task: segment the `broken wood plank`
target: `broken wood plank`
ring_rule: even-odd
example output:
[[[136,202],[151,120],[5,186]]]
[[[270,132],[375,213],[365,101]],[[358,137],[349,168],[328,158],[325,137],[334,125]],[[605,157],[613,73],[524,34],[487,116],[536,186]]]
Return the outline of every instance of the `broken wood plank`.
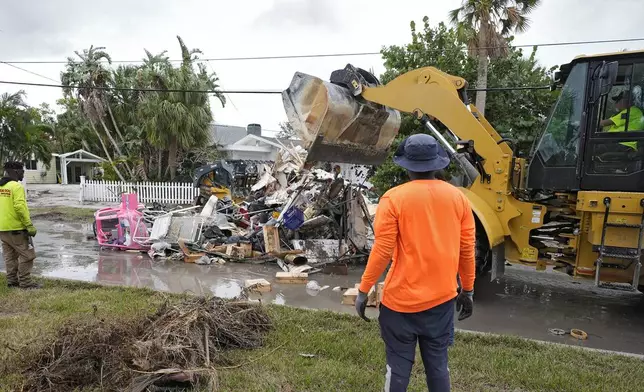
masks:
[[[265,279],[249,279],[245,281],[245,288],[253,292],[261,292],[259,293],[269,292],[272,290],[270,282],[269,282]]]
[[[342,304],[345,305],[355,305],[355,302],[360,291],[356,288],[350,288],[343,293]]]
[[[263,232],[265,247],[265,251],[268,253],[280,253],[280,241],[278,227],[265,225],[263,228]]]
[[[194,263],[202,257],[206,255],[206,254],[201,252],[197,253],[192,252],[186,245],[184,240],[179,238],[178,243],[178,244],[180,248],[184,255],[184,262],[189,263]]]
[[[308,280],[308,273],[281,272],[277,272],[275,278],[276,276],[276,282],[280,283],[295,284],[306,284]]]

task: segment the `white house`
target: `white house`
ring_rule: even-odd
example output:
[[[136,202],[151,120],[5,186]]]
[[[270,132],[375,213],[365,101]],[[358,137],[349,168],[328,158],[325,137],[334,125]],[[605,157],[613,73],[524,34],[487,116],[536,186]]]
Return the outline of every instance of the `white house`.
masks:
[[[44,162],[33,159],[24,162],[25,166],[25,182],[28,184],[54,184],[58,183],[65,184],[76,184],[80,183],[80,177],[84,175],[89,179],[93,178],[93,169],[99,164],[106,161],[101,157],[83,150],[74,151],[62,154],[53,153],[48,169]]]
[[[217,124],[213,124],[211,128],[211,141],[220,151],[225,153],[228,160],[236,160],[274,161],[281,148],[286,147],[293,147],[301,144],[301,140],[281,139],[270,137],[262,136],[262,129],[260,124],[249,124],[246,128],[237,126],[232,126]]]
[[[58,154],[52,154],[51,162],[50,160],[48,169],[45,164],[45,163],[34,159],[28,160],[24,162],[25,173],[24,175],[26,184],[53,184],[57,183],[57,174]]]

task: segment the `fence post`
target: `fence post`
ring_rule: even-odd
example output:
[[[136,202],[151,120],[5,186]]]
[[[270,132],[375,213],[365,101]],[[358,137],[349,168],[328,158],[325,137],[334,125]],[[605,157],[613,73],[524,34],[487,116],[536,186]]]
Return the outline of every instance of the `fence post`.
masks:
[[[84,196],[85,180],[85,176],[80,176],[80,190],[79,201],[82,206],[84,202]]]

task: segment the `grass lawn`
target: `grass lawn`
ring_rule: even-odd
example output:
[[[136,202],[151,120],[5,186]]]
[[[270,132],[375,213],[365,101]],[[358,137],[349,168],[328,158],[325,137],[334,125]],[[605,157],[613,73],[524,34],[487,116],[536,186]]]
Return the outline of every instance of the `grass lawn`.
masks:
[[[327,312],[305,310],[272,305],[269,310],[275,324],[265,347],[259,350],[230,352],[229,358],[237,367],[219,370],[220,391],[379,391],[383,384],[384,353],[376,322],[366,323],[355,317]],[[636,359],[535,343],[517,338],[488,336],[458,333],[455,346],[450,350],[450,366],[454,391],[636,391],[644,385],[644,361]],[[65,321],[92,317],[111,318],[131,318],[153,310],[168,298],[175,301],[178,297],[141,289],[105,287],[82,283],[46,280],[44,289],[39,291],[24,291],[6,288],[5,276],[0,274],[0,391],[20,390],[21,376],[17,368],[21,350],[31,350],[46,343]],[[426,391],[421,363],[418,358],[412,377],[411,391]],[[314,354],[311,359],[299,354]]]
[[[95,210],[86,208],[78,207],[56,206],[51,207],[38,207],[30,208],[30,215],[32,219],[45,220],[53,220],[71,222],[88,223],[93,221]]]

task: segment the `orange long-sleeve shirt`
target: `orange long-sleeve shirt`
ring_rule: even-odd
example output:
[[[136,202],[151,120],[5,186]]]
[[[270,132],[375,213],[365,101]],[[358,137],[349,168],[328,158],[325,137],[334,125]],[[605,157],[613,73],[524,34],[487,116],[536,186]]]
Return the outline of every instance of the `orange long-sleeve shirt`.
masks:
[[[457,272],[464,290],[473,290],[475,275],[475,222],[468,199],[455,187],[441,180],[415,180],[391,189],[380,199],[374,223],[375,242],[359,287],[360,291],[367,293],[382,274],[391,260],[392,264],[385,281],[382,303],[394,311],[409,313],[424,311],[454,298],[457,294]]]

